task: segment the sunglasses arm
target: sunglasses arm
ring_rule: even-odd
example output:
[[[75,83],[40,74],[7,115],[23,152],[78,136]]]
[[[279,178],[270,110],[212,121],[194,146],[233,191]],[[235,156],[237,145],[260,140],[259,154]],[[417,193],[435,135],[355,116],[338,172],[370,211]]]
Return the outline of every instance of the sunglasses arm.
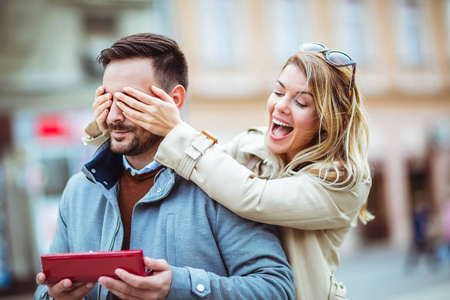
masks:
[[[353,97],[352,96],[354,85],[356,70],[356,64],[352,66],[353,70],[352,72],[352,76],[349,88],[349,98]]]

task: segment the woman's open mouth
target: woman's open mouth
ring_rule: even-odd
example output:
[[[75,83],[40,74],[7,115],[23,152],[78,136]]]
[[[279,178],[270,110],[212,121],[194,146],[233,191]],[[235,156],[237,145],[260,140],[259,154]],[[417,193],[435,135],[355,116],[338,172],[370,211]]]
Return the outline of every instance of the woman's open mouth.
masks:
[[[293,131],[293,127],[292,126],[277,119],[273,118],[272,120],[272,124],[270,132],[270,137],[275,140],[280,140],[286,137]]]

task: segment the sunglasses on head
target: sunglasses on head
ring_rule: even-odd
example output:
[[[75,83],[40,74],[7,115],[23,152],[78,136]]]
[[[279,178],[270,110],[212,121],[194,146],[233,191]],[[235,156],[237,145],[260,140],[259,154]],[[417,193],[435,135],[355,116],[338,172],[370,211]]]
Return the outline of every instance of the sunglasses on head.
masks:
[[[299,50],[303,52],[319,52],[325,54],[325,60],[332,65],[336,67],[343,67],[352,66],[353,71],[351,80],[349,88],[349,97],[351,98],[353,90],[354,83],[357,63],[347,54],[343,52],[335,50],[330,50],[323,45],[319,43],[305,43],[299,46]]]

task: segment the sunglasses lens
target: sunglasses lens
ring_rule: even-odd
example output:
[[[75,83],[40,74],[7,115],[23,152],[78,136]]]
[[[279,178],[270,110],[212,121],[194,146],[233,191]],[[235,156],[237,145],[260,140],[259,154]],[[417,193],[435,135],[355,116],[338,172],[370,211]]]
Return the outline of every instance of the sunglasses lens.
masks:
[[[307,44],[302,44],[299,48],[299,50],[306,52],[307,51],[311,51],[316,52],[328,49],[323,45],[318,43],[305,43]]]
[[[355,64],[355,63],[349,56],[342,52],[336,51],[330,51],[327,55],[328,60],[332,63],[337,66],[346,66]]]

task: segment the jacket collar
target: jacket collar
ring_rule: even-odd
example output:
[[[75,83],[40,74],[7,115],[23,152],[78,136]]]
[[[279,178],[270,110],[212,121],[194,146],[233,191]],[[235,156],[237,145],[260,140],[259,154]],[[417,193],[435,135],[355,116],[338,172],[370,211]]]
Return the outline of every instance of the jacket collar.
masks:
[[[84,165],[82,171],[90,181],[101,184],[108,190],[114,187],[119,179],[123,171],[123,164],[122,155],[113,153],[109,146],[109,140],[99,147],[95,153],[91,161]],[[171,169],[163,168],[155,177],[155,184],[153,189],[154,191],[144,196],[143,200],[147,202],[160,200],[166,196],[172,188],[175,182],[175,172]],[[156,179],[161,176],[161,181]]]
[[[251,141],[243,146],[241,149],[242,152],[250,154],[256,156],[262,160],[268,159],[269,155],[268,150],[266,146],[265,145],[265,138],[264,133],[265,135],[266,129],[263,127],[255,127],[257,128],[252,128],[248,129],[248,133],[253,132],[253,135],[254,133],[256,138],[255,138]]]
[[[112,152],[109,146],[109,139],[108,142],[103,143],[97,150],[94,155],[91,161],[84,165],[83,171],[89,180],[100,183],[108,190],[112,188],[115,184],[119,178],[122,172],[122,155],[116,154]]]

